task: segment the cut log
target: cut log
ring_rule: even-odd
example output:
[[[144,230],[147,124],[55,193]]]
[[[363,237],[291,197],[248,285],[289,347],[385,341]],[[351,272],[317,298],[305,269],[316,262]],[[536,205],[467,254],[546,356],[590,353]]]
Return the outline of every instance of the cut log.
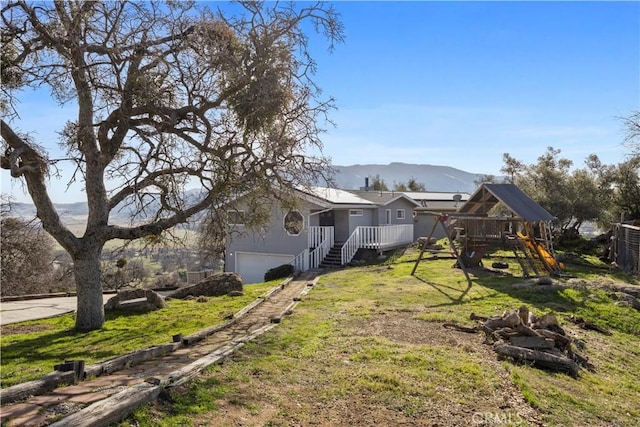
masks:
[[[489,317],[478,315],[477,314],[472,312],[470,316],[470,319],[473,320],[484,321],[482,322],[489,320]]]
[[[518,313],[519,316],[523,325],[529,325],[530,323],[530,313],[529,308],[523,305],[519,308]]]
[[[611,332],[591,322],[580,317],[574,316],[569,316],[567,319],[573,323],[586,330],[594,330],[598,332],[602,333],[606,335],[612,335]]]
[[[571,342],[571,340],[567,337],[558,333],[545,329],[537,329],[536,332],[542,336],[548,338],[555,340],[555,347],[564,350],[568,348]]]
[[[514,336],[510,338],[511,344],[518,347],[528,348],[535,349],[549,349],[554,348],[556,342],[552,339],[539,336]]]
[[[484,322],[484,326],[492,330],[495,330],[506,327],[514,327],[520,323],[520,318],[517,312],[506,312],[502,317],[498,318],[490,318]]]
[[[506,344],[496,343],[493,347],[495,352],[502,356],[511,358],[516,361],[525,362],[530,362],[536,366],[550,369],[556,371],[566,372],[577,378],[579,371],[579,365],[574,361],[567,357],[536,350],[518,347]]]
[[[522,335],[528,336],[531,337],[537,337],[541,335],[537,333],[537,332],[529,327],[521,323],[516,326],[516,331]]]
[[[594,365],[589,362],[588,358],[578,353],[571,351],[573,350],[568,350],[568,356],[575,361],[581,366],[591,372],[595,372],[595,368]]]
[[[534,328],[547,329],[550,325],[559,326],[559,323],[554,313],[546,313],[538,319],[537,319],[535,323]]]
[[[502,340],[507,341],[509,341],[512,337],[517,336],[519,336],[519,333],[511,328],[502,328],[495,331],[494,331],[490,334],[492,338],[496,341]]]
[[[477,328],[479,327],[470,327],[464,326],[454,323],[445,323],[444,322],[443,327],[448,328],[456,329],[456,330],[467,333],[477,333],[479,329]]]

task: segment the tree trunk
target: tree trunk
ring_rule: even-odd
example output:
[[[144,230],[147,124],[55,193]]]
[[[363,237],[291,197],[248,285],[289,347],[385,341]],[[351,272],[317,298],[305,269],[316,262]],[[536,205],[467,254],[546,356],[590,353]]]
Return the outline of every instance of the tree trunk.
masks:
[[[99,329],[103,326],[105,317],[103,303],[103,293],[101,281],[101,275],[100,260],[101,250],[93,250],[89,251],[84,251],[76,257],[73,258],[74,266],[74,274],[77,290],[77,299],[76,330],[81,331],[89,331]]]

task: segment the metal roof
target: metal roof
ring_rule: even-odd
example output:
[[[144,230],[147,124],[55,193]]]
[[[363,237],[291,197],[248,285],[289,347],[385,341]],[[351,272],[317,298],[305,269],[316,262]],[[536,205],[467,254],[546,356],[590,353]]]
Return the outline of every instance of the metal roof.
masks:
[[[464,192],[402,192],[407,196],[417,201],[426,201],[427,203],[430,201],[439,201],[443,202],[454,201],[455,203],[455,196],[460,196],[460,201],[467,201],[471,194]]]
[[[314,196],[333,204],[342,204],[374,205],[374,203],[348,191],[333,188],[321,187],[311,187],[305,190]]]
[[[383,206],[391,203],[401,198],[405,199],[416,206],[420,206],[419,202],[413,199],[403,192],[394,191],[360,190],[347,190],[359,197],[365,199],[369,201]]]
[[[460,209],[458,213],[465,213],[477,215],[486,215],[498,202],[502,202],[514,215],[528,221],[550,221],[556,218],[538,204],[514,184],[483,184],[469,199]]]

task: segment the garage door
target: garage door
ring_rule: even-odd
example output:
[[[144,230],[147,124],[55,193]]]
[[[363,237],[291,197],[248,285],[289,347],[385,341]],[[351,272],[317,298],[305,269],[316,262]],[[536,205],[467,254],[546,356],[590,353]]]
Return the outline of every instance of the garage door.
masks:
[[[291,255],[267,254],[240,252],[236,252],[236,258],[235,262],[236,270],[235,272],[241,275],[245,284],[250,283],[264,282],[264,274],[271,268],[290,263],[295,257]]]

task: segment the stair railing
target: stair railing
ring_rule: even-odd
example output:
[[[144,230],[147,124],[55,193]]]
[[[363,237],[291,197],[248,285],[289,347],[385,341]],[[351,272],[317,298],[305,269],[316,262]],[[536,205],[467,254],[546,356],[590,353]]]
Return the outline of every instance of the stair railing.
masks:
[[[360,232],[361,226],[355,228],[355,229],[342,247],[341,252],[341,264],[345,265],[351,261],[359,248],[360,248]]]
[[[301,272],[309,270],[309,249],[304,249],[303,251],[296,255],[293,259],[290,264],[293,265],[295,270]]]
[[[330,226],[319,227],[313,226],[309,228],[309,247],[314,248],[309,255],[309,268],[312,269],[317,268],[327,255],[334,244],[334,227]]]

